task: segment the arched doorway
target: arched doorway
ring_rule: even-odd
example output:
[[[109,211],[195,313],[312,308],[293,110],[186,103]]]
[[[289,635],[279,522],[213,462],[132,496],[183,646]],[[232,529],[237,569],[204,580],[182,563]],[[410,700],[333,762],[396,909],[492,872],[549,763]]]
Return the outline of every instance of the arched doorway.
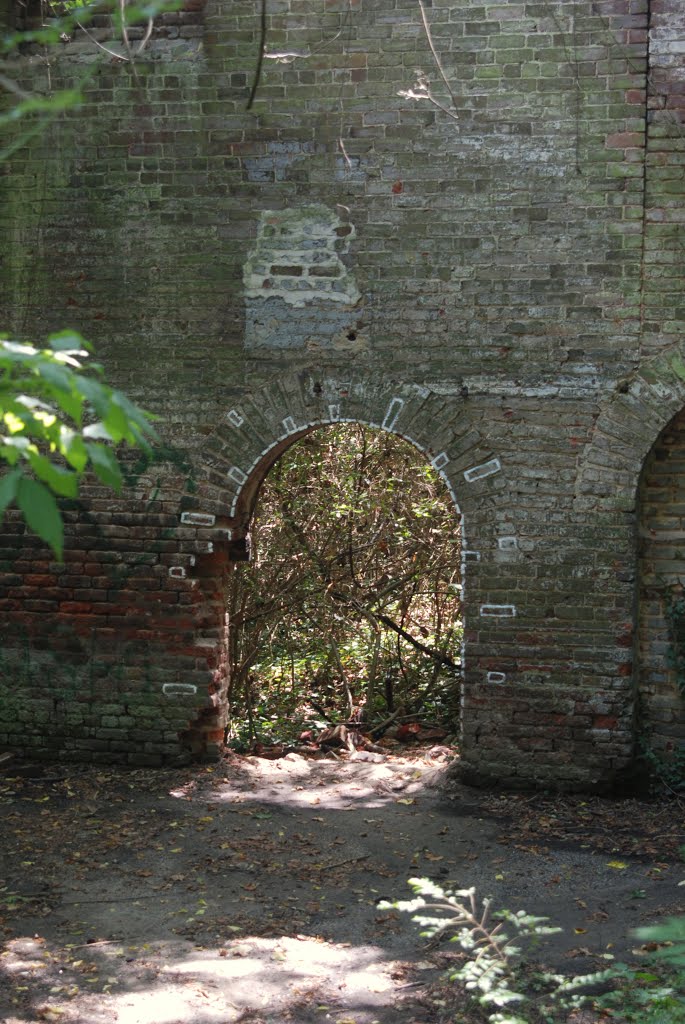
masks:
[[[349,422],[330,424],[310,431],[281,453],[261,482],[251,532],[251,563],[235,566],[229,590],[229,700],[232,707],[232,738],[239,743],[291,739],[308,726],[363,720],[367,729],[383,729],[424,716],[454,733],[458,727],[463,629],[461,597],[462,575],[461,516],[449,488],[418,447],[386,430]]]
[[[214,664],[210,695],[211,706],[190,724],[184,740],[197,756],[215,757],[220,751],[228,711],[226,663],[231,629],[226,617],[224,570],[249,557],[249,527],[263,482],[284,451],[311,433],[335,424],[361,423],[404,439],[416,448],[440,478],[451,497],[456,517],[463,508],[469,536],[461,525],[462,563],[469,567],[464,589],[465,614],[460,766],[484,779],[490,771],[498,778],[511,773],[509,751],[503,763],[501,740],[491,737],[490,714],[494,697],[510,717],[512,707],[527,708],[527,697],[519,697],[510,641],[521,629],[514,598],[516,570],[524,557],[506,508],[510,486],[509,473],[496,448],[482,435],[482,421],[463,388],[456,394],[442,395],[418,384],[351,376],[344,379],[313,370],[280,376],[256,392],[242,394],[230,405],[203,447],[203,468],[193,493],[187,495],[181,521],[186,529],[195,532],[206,553],[198,557],[195,569],[205,622],[197,642],[206,645]],[[499,715],[498,730],[505,729]]]
[[[658,756],[672,757],[679,751],[682,758],[685,742],[685,544],[685,408],[664,428],[645,461],[638,491],[638,564],[639,609],[638,620],[640,732],[649,748]]]

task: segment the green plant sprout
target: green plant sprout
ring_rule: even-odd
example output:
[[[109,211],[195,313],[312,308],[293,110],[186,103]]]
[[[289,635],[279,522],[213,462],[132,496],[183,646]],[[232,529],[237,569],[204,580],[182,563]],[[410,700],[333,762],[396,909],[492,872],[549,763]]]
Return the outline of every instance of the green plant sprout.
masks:
[[[558,1021],[555,1010],[562,1012],[564,1021],[569,1010],[578,1008],[590,998],[580,990],[613,981],[612,990],[597,999],[597,1006],[618,1010],[622,1024],[682,1024],[685,1020],[685,1001],[682,995],[685,979],[685,918],[672,918],[658,925],[637,930],[637,938],[659,945],[654,955],[662,960],[664,969],[637,970],[620,963],[602,971],[572,977],[543,970],[531,970],[525,955],[542,937],[561,932],[560,928],[549,925],[548,918],[507,910],[492,912],[492,900],[484,899],[478,905],[475,888],[448,890],[427,878],[411,878],[408,882],[416,894],[415,899],[404,901],[382,901],[379,909],[395,909],[413,914],[412,920],[422,928],[421,935],[430,939],[432,944],[448,935],[466,954],[465,964],[448,975],[448,981],[459,984],[483,1008],[490,1024],[531,1024],[532,1020]],[[534,992],[538,1005],[533,1008],[531,996]]]

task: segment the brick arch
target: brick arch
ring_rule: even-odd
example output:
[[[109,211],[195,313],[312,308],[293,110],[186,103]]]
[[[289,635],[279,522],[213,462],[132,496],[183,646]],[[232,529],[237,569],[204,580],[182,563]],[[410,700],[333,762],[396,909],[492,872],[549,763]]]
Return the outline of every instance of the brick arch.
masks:
[[[461,397],[442,396],[419,384],[334,377],[309,371],[281,377],[255,392],[246,394],[226,411],[206,445],[194,504],[200,512],[212,515],[229,529],[234,540],[245,537],[260,485],[276,459],[291,445],[317,427],[343,422],[358,422],[399,435],[420,450],[445,483],[458,511],[468,512],[470,501],[477,500],[480,488],[472,486],[485,478],[498,476],[498,486],[503,486],[503,464],[471,422]]]
[[[198,489],[193,498],[193,510],[183,513],[186,523],[196,523],[200,533],[212,532],[212,553],[206,557],[202,588],[215,594],[221,589],[218,580],[227,562],[247,557],[243,545],[261,485],[277,458],[294,443],[317,428],[337,423],[357,422],[398,435],[422,452],[446,485],[462,525],[462,559],[465,578],[469,563],[497,560],[517,543],[514,537],[497,537],[497,528],[488,522],[488,501],[507,493],[507,479],[504,464],[473,424],[462,396],[440,396],[422,385],[356,378],[341,379],[311,371],[282,377],[253,393],[248,393],[227,410],[204,448],[204,466],[199,467]],[[190,727],[187,738],[190,746],[200,753],[216,742],[226,716],[225,685],[217,686],[212,705]],[[517,611],[514,604],[490,604],[486,603],[473,617],[484,614],[493,626],[500,617],[510,624]],[[486,672],[487,683],[504,683],[505,675],[500,671]],[[215,631],[215,661],[224,661],[221,648],[228,638],[219,639]],[[464,695],[462,725],[468,722],[470,705],[468,695]],[[469,526],[468,545],[464,533],[464,520]],[[462,654],[465,662],[469,655],[468,644]],[[472,615],[466,600],[465,617]]]
[[[668,549],[673,543],[668,521],[681,495],[685,502],[685,481],[672,460],[685,454],[685,362],[676,347],[645,363],[633,377],[621,384],[598,416],[590,443],[579,457],[575,504],[577,511],[590,514],[596,529],[610,530],[616,585],[625,588],[627,612],[618,612],[616,641],[620,648],[632,649],[632,656],[625,666],[631,685],[631,704],[639,699],[639,728],[649,727],[653,746],[668,750],[685,736],[682,698],[678,694],[668,663],[669,636],[664,607],[664,583],[685,582],[685,559],[678,570]],[[661,493],[666,480],[671,496]]]
[[[590,441],[579,457],[575,500],[576,508],[605,512],[634,510],[639,479],[645,460],[661,432],[685,404],[685,361],[677,348],[645,363],[632,377],[620,384],[597,418]]]

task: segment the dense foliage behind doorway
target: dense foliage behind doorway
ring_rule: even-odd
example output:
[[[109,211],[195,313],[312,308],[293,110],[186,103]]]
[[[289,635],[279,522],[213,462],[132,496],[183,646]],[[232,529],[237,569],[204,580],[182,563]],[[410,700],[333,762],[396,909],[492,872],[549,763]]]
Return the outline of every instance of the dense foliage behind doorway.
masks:
[[[461,546],[459,517],[444,485],[416,448],[397,436],[353,423],[318,429],[291,447],[271,470],[262,488],[252,528],[252,561],[235,567],[229,591],[232,733],[234,741],[291,737],[312,722],[363,720],[371,729],[420,714],[456,727],[459,706],[461,625]]]

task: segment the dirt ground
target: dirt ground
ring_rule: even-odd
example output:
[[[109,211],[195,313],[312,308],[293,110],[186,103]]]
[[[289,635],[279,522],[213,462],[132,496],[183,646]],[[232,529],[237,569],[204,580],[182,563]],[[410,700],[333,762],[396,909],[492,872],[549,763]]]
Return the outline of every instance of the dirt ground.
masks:
[[[217,766],[159,771],[40,766],[11,761],[0,768],[0,1021],[8,1024],[56,1021],[70,1024],[419,1024],[454,1019],[453,987],[440,984],[445,969],[459,960],[458,947],[447,942],[428,948],[407,914],[378,909],[382,898],[409,898],[408,877],[426,876],[452,887],[476,886],[479,896],[493,896],[496,906],[545,914],[565,929],[534,953],[540,960],[575,974],[605,967],[613,958],[635,960],[643,953],[629,929],[684,911],[682,881],[685,871],[677,850],[683,842],[683,802],[619,803],[594,798],[491,794],[443,784],[447,754],[441,748],[393,756],[360,754],[314,761],[293,753],[276,760],[231,755]]]

